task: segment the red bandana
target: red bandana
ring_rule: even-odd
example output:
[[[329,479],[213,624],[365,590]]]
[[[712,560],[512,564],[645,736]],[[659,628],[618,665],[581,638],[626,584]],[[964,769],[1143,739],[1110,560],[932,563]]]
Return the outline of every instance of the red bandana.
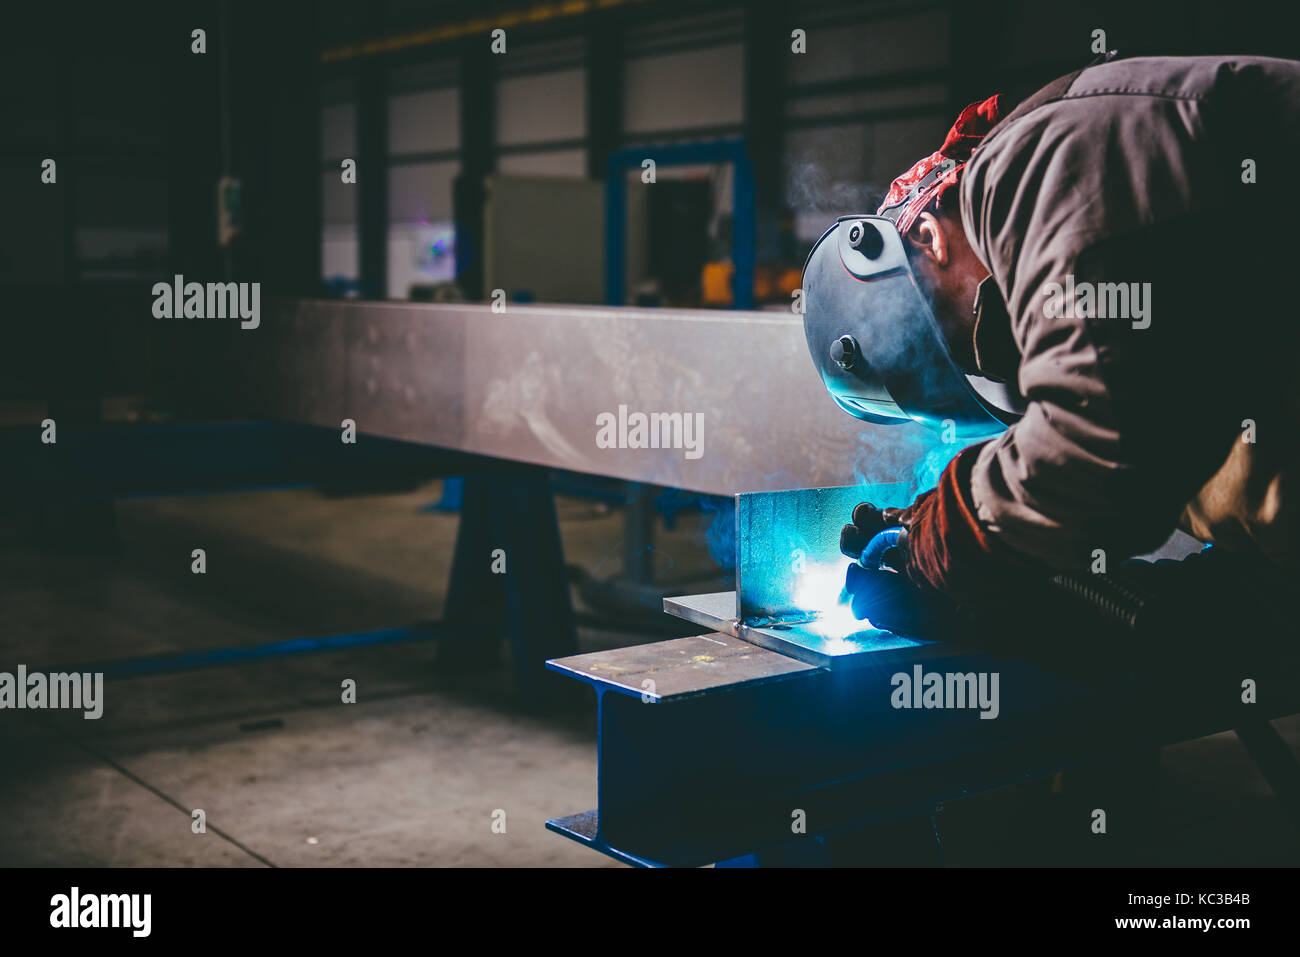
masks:
[[[921,160],[893,181],[889,191],[877,214],[894,219],[900,233],[906,234],[922,211],[933,200],[957,184],[960,173],[974,150],[1000,117],[998,94],[981,102],[971,104],[962,111],[939,150]]]

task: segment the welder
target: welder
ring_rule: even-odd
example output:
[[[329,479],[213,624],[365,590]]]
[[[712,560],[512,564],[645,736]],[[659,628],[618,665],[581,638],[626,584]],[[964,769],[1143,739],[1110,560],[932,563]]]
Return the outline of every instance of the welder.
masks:
[[[1300,420],[1294,284],[1300,271],[1296,174],[1300,167],[1300,62],[1254,57],[1108,59],[1053,82],[1014,107],[995,96],[965,108],[939,149],[896,179],[875,216],[845,216],[818,242],[805,269],[806,329],[814,360],[839,406],[869,422],[918,421],[984,439],[957,452],[932,488],[906,509],[882,511],[864,502],[842,532],[841,549],[855,559],[846,584],[856,616],[899,631],[920,631],[954,608],[1014,606],[1017,594],[1059,571],[1086,572],[1159,547],[1176,528],[1292,578],[1300,561],[1297,472]]]

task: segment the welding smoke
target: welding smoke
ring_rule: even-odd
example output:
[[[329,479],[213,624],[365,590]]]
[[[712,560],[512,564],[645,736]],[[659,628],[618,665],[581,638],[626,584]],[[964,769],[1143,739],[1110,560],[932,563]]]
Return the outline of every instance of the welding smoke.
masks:
[[[917,423],[895,426],[867,425],[859,435],[859,449],[854,467],[855,484],[867,486],[907,482],[909,502],[921,493],[934,487],[945,467],[967,444],[962,442],[944,442],[941,434]],[[881,434],[883,430],[890,430],[888,435]]]
[[[729,572],[735,568],[737,557],[735,539],[735,505],[732,499],[715,496],[701,495],[699,501],[702,512],[708,518],[703,530],[704,539],[712,559],[723,569]]]
[[[786,203],[802,227],[798,230],[800,239],[814,241],[824,228],[838,216],[850,213],[874,211],[886,191],[869,184],[862,173],[871,166],[872,150],[868,137],[847,127],[836,127],[819,130],[805,130],[790,141],[790,151],[784,164]]]

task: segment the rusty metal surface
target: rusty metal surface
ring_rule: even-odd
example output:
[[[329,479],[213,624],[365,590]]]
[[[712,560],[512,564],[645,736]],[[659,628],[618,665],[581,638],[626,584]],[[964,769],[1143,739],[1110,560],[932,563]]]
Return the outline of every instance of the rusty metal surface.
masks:
[[[779,680],[816,670],[813,666],[722,633],[715,633],[550,660],[546,663],[551,669],[624,693],[641,696],[649,703],[659,703],[746,685]]]
[[[240,335],[237,373],[256,413],[263,418],[337,428],[343,418],[355,419],[359,432],[502,458],[715,494],[906,480],[933,442],[919,425],[877,426],[858,421],[835,408],[810,362],[799,316],[774,313],[509,304],[506,313],[493,313],[488,305],[278,300],[265,311],[260,328]],[[597,447],[597,415],[618,415],[620,405],[629,412],[703,415],[703,441],[696,459],[685,448]]]

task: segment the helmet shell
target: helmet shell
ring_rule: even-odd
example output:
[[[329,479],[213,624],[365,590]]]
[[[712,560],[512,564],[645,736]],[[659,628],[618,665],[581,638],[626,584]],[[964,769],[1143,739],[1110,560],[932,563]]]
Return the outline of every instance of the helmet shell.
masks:
[[[804,267],[803,282],[805,334],[812,359],[834,401],[844,410],[865,421],[891,425],[913,420],[941,429],[950,421],[961,438],[995,434],[1018,417],[1023,406],[1015,395],[997,382],[964,373],[953,360],[939,325],[911,269],[901,235],[890,219],[865,214],[840,217],[815,244]]]

